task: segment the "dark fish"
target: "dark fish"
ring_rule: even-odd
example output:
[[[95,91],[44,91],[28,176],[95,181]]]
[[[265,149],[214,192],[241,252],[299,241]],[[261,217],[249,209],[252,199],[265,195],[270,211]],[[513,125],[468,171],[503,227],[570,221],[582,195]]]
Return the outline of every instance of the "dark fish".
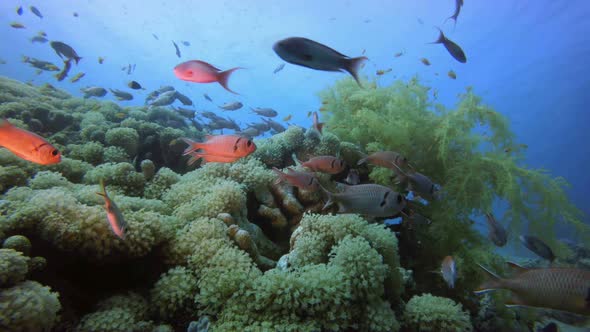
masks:
[[[76,17],[80,16],[79,15],[77,12],[73,12],[73,16]]]
[[[81,59],[76,52],[72,47],[62,42],[56,41],[52,41],[50,44],[60,58],[73,59],[74,59],[77,65],[80,59]]]
[[[182,43],[183,45],[188,47],[189,46],[191,45],[190,42],[186,41],[182,41]]]
[[[158,36],[156,34],[152,33],[152,36],[157,40],[159,40]]]
[[[48,41],[45,37],[41,36],[35,36],[30,39],[30,41],[33,43],[37,43],[35,42],[42,43],[46,43]]]
[[[272,130],[276,133],[284,132],[286,129],[284,126],[279,123],[272,120],[273,119],[262,118],[261,119],[269,125]]]
[[[129,81],[127,85],[130,88],[136,90],[142,89],[142,86],[136,81]]]
[[[187,96],[177,91],[176,92],[176,99],[178,99],[183,105],[188,106],[192,106],[193,104],[192,100]]]
[[[360,182],[360,177],[358,171],[355,169],[350,169],[347,176],[344,181],[349,184],[352,185],[358,185]]]
[[[213,101],[208,94],[204,93],[203,95],[205,99],[209,101],[209,102],[213,102]]]
[[[109,89],[114,96],[115,94],[116,99],[120,101],[132,100],[133,99],[133,95],[127,92],[122,91],[117,89],[113,90],[114,89]]]
[[[43,17],[43,16],[39,10],[34,6],[30,6],[30,10],[33,14],[42,19]]]
[[[559,328],[557,324],[555,322],[551,322],[545,326],[541,328],[537,329],[537,332],[559,332]]]
[[[240,131],[235,133],[238,135],[242,135],[251,138],[253,138],[259,135],[260,135],[260,131],[253,127],[248,127]]]
[[[184,117],[189,119],[193,119],[195,117],[196,111],[179,107],[179,108],[176,109],[177,112]]]
[[[281,71],[285,66],[285,64],[283,63],[279,65],[274,69],[273,74],[275,74]]]
[[[105,88],[99,87],[86,87],[79,90],[84,93],[84,99],[86,99],[92,97],[103,97],[105,96],[107,92]]]
[[[20,7],[17,7],[16,12],[19,16],[23,14],[23,10],[22,6],[18,6]]]
[[[62,70],[57,74],[54,76],[56,77],[58,81],[60,81],[64,80],[67,76],[71,67],[71,59],[68,59],[64,61],[64,66]]]
[[[39,31],[38,34],[40,36],[47,37],[47,34],[43,31]]]
[[[270,124],[264,123],[250,123],[249,126],[254,128],[263,133],[271,129],[269,125]]]
[[[488,226],[488,237],[495,245],[499,247],[503,247],[507,242],[507,233],[503,226],[501,225],[491,213],[486,213],[486,218]]]
[[[37,59],[26,56],[23,56],[23,63],[27,63],[31,65],[32,67],[43,70],[48,71],[59,71],[59,69],[57,66],[50,62]]]
[[[172,104],[176,99],[176,92],[177,91],[173,90],[172,91],[168,91],[159,95],[150,105],[153,106],[166,106]]]
[[[585,315],[590,315],[590,271],[574,268],[536,268],[530,269],[524,268],[514,263],[508,263],[516,270],[517,274],[509,278],[502,278],[480,265],[490,279],[484,283],[474,292],[483,293],[499,289],[506,289],[512,292],[513,296],[511,300],[507,302],[507,306],[522,306],[553,309]]]
[[[417,18],[418,23],[422,25],[424,24],[423,20],[421,18]]]
[[[434,42],[431,43],[434,44],[443,44],[444,46],[447,50],[453,57],[455,59],[461,63],[466,63],[467,60],[464,52],[459,45],[447,38],[445,36],[442,31],[438,27],[439,33],[440,31],[439,38]]]
[[[104,57],[100,56],[98,58],[98,62],[99,64],[103,64],[105,59]]]
[[[173,41],[172,42],[175,48],[177,57],[181,58],[179,57],[181,57],[181,53],[177,44]]]
[[[448,17],[445,21],[451,19],[454,21],[454,25],[456,25],[457,19],[460,13],[461,9],[461,7],[464,5],[463,0],[455,0],[455,10],[452,16]]]
[[[428,66],[432,65],[431,64],[427,58],[421,58],[420,60],[424,65]]]
[[[369,58],[363,56],[355,58],[351,58],[340,53],[331,48],[306,38],[296,37],[291,37],[277,42],[272,46],[277,55],[287,62],[313,69],[325,71],[345,71],[351,74],[360,86],[361,85],[358,78],[358,71],[361,64]]]
[[[533,252],[537,255],[552,262],[555,260],[555,256],[551,248],[547,244],[537,237],[524,235],[519,237],[519,238],[525,247]]]

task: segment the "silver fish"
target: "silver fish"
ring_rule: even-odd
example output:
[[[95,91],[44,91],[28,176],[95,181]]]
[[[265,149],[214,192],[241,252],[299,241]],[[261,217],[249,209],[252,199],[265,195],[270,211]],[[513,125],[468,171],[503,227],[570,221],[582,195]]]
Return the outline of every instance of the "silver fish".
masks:
[[[328,71],[345,71],[351,74],[360,86],[361,85],[358,78],[358,71],[361,65],[368,58],[364,56],[355,58],[351,58],[340,53],[329,47],[306,38],[296,37],[291,37],[276,42],[273,46],[273,50],[286,62],[317,70]]]
[[[116,99],[120,101],[132,100],[133,99],[133,95],[127,92],[116,89],[109,89],[114,96],[115,94]]]
[[[192,106],[193,104],[192,100],[190,98],[183,94],[177,91],[176,92],[176,99],[178,99],[183,105],[188,106]]]
[[[238,101],[234,102],[227,103],[218,107],[220,108],[227,111],[234,111],[239,109],[243,107],[243,104],[240,102],[236,102]]]
[[[153,106],[166,106],[172,104],[176,99],[176,91],[169,91],[159,95],[157,99],[153,101],[150,105]]]
[[[279,113],[275,110],[271,108],[255,108],[257,109],[251,108],[252,112],[257,114],[261,116],[268,117],[276,117],[278,114]]]
[[[388,217],[396,215],[401,212],[406,205],[404,197],[400,194],[387,187],[375,184],[362,184],[353,186],[343,185],[344,190],[339,193],[333,193],[321,187],[323,191],[327,194],[328,200],[324,207],[324,209],[335,203],[338,205],[338,213],[354,213],[376,217]]]

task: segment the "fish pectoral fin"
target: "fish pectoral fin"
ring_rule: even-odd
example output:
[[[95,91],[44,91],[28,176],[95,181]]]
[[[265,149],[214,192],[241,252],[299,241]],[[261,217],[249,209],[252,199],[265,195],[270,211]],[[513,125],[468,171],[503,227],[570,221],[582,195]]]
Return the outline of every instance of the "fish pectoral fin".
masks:
[[[508,261],[507,264],[512,270],[516,272],[521,273],[528,271],[528,269],[514,262]]]

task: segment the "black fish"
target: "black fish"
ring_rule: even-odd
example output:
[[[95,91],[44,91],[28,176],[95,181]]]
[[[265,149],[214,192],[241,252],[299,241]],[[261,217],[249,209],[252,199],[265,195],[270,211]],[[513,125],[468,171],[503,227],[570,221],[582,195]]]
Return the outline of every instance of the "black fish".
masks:
[[[465,54],[459,45],[445,37],[442,31],[438,28],[440,32],[439,38],[434,42],[431,43],[434,44],[440,43],[444,45],[447,50],[453,57],[453,58],[462,63],[466,63],[466,58]]]
[[[129,88],[136,90],[142,89],[142,87],[138,82],[134,81],[129,81],[131,82],[127,82],[129,83],[127,84]]]
[[[524,235],[519,237],[524,246],[539,256],[552,262],[555,260],[555,256],[551,248],[544,242],[540,239],[534,236],[528,236]]]
[[[178,46],[173,40],[172,42],[174,46],[176,51],[176,54],[180,59],[181,55],[181,54]]]
[[[456,25],[457,19],[459,15],[461,8],[464,5],[463,0],[455,0],[455,9],[454,14],[445,20],[445,22],[450,19],[454,20],[454,24]]]
[[[558,332],[559,330],[559,328],[555,322],[550,322],[550,323],[543,327],[537,330],[537,332]]]
[[[273,46],[273,51],[286,62],[317,70],[328,71],[345,71],[351,74],[360,86],[358,76],[358,71],[361,65],[368,58],[363,56],[354,58],[346,56],[327,46],[306,38],[297,37],[293,37],[277,41]]]
[[[75,50],[70,46],[62,42],[56,41],[52,41],[50,44],[60,58],[73,59],[74,59],[77,65],[78,63],[81,58],[77,54]]]
[[[35,15],[42,19],[43,17],[43,16],[39,10],[34,6],[30,6],[30,11]]]
[[[73,12],[73,16],[76,17],[78,17],[79,16],[77,12]]]
[[[23,10],[22,6],[18,6],[20,7],[17,7],[16,11],[19,16],[22,15],[23,11]]]

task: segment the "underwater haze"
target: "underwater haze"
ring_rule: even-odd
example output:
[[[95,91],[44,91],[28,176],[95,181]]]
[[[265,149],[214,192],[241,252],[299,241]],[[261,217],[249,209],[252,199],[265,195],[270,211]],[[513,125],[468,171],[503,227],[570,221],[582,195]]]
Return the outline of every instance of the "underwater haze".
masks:
[[[275,1],[271,0],[183,1],[4,1],[0,2],[0,118],[0,245],[0,331],[287,331],[528,331],[537,331],[553,321],[563,330],[580,331],[590,325],[590,112],[590,18],[590,2],[581,0],[499,1],[444,0],[436,1]],[[547,271],[551,282],[526,286],[536,294],[560,294],[573,287],[578,292],[560,303],[549,297],[533,301],[523,293],[509,301],[507,287],[488,270],[516,279]],[[515,261],[524,266],[513,275],[503,261]],[[504,293],[486,294],[499,287]]]

